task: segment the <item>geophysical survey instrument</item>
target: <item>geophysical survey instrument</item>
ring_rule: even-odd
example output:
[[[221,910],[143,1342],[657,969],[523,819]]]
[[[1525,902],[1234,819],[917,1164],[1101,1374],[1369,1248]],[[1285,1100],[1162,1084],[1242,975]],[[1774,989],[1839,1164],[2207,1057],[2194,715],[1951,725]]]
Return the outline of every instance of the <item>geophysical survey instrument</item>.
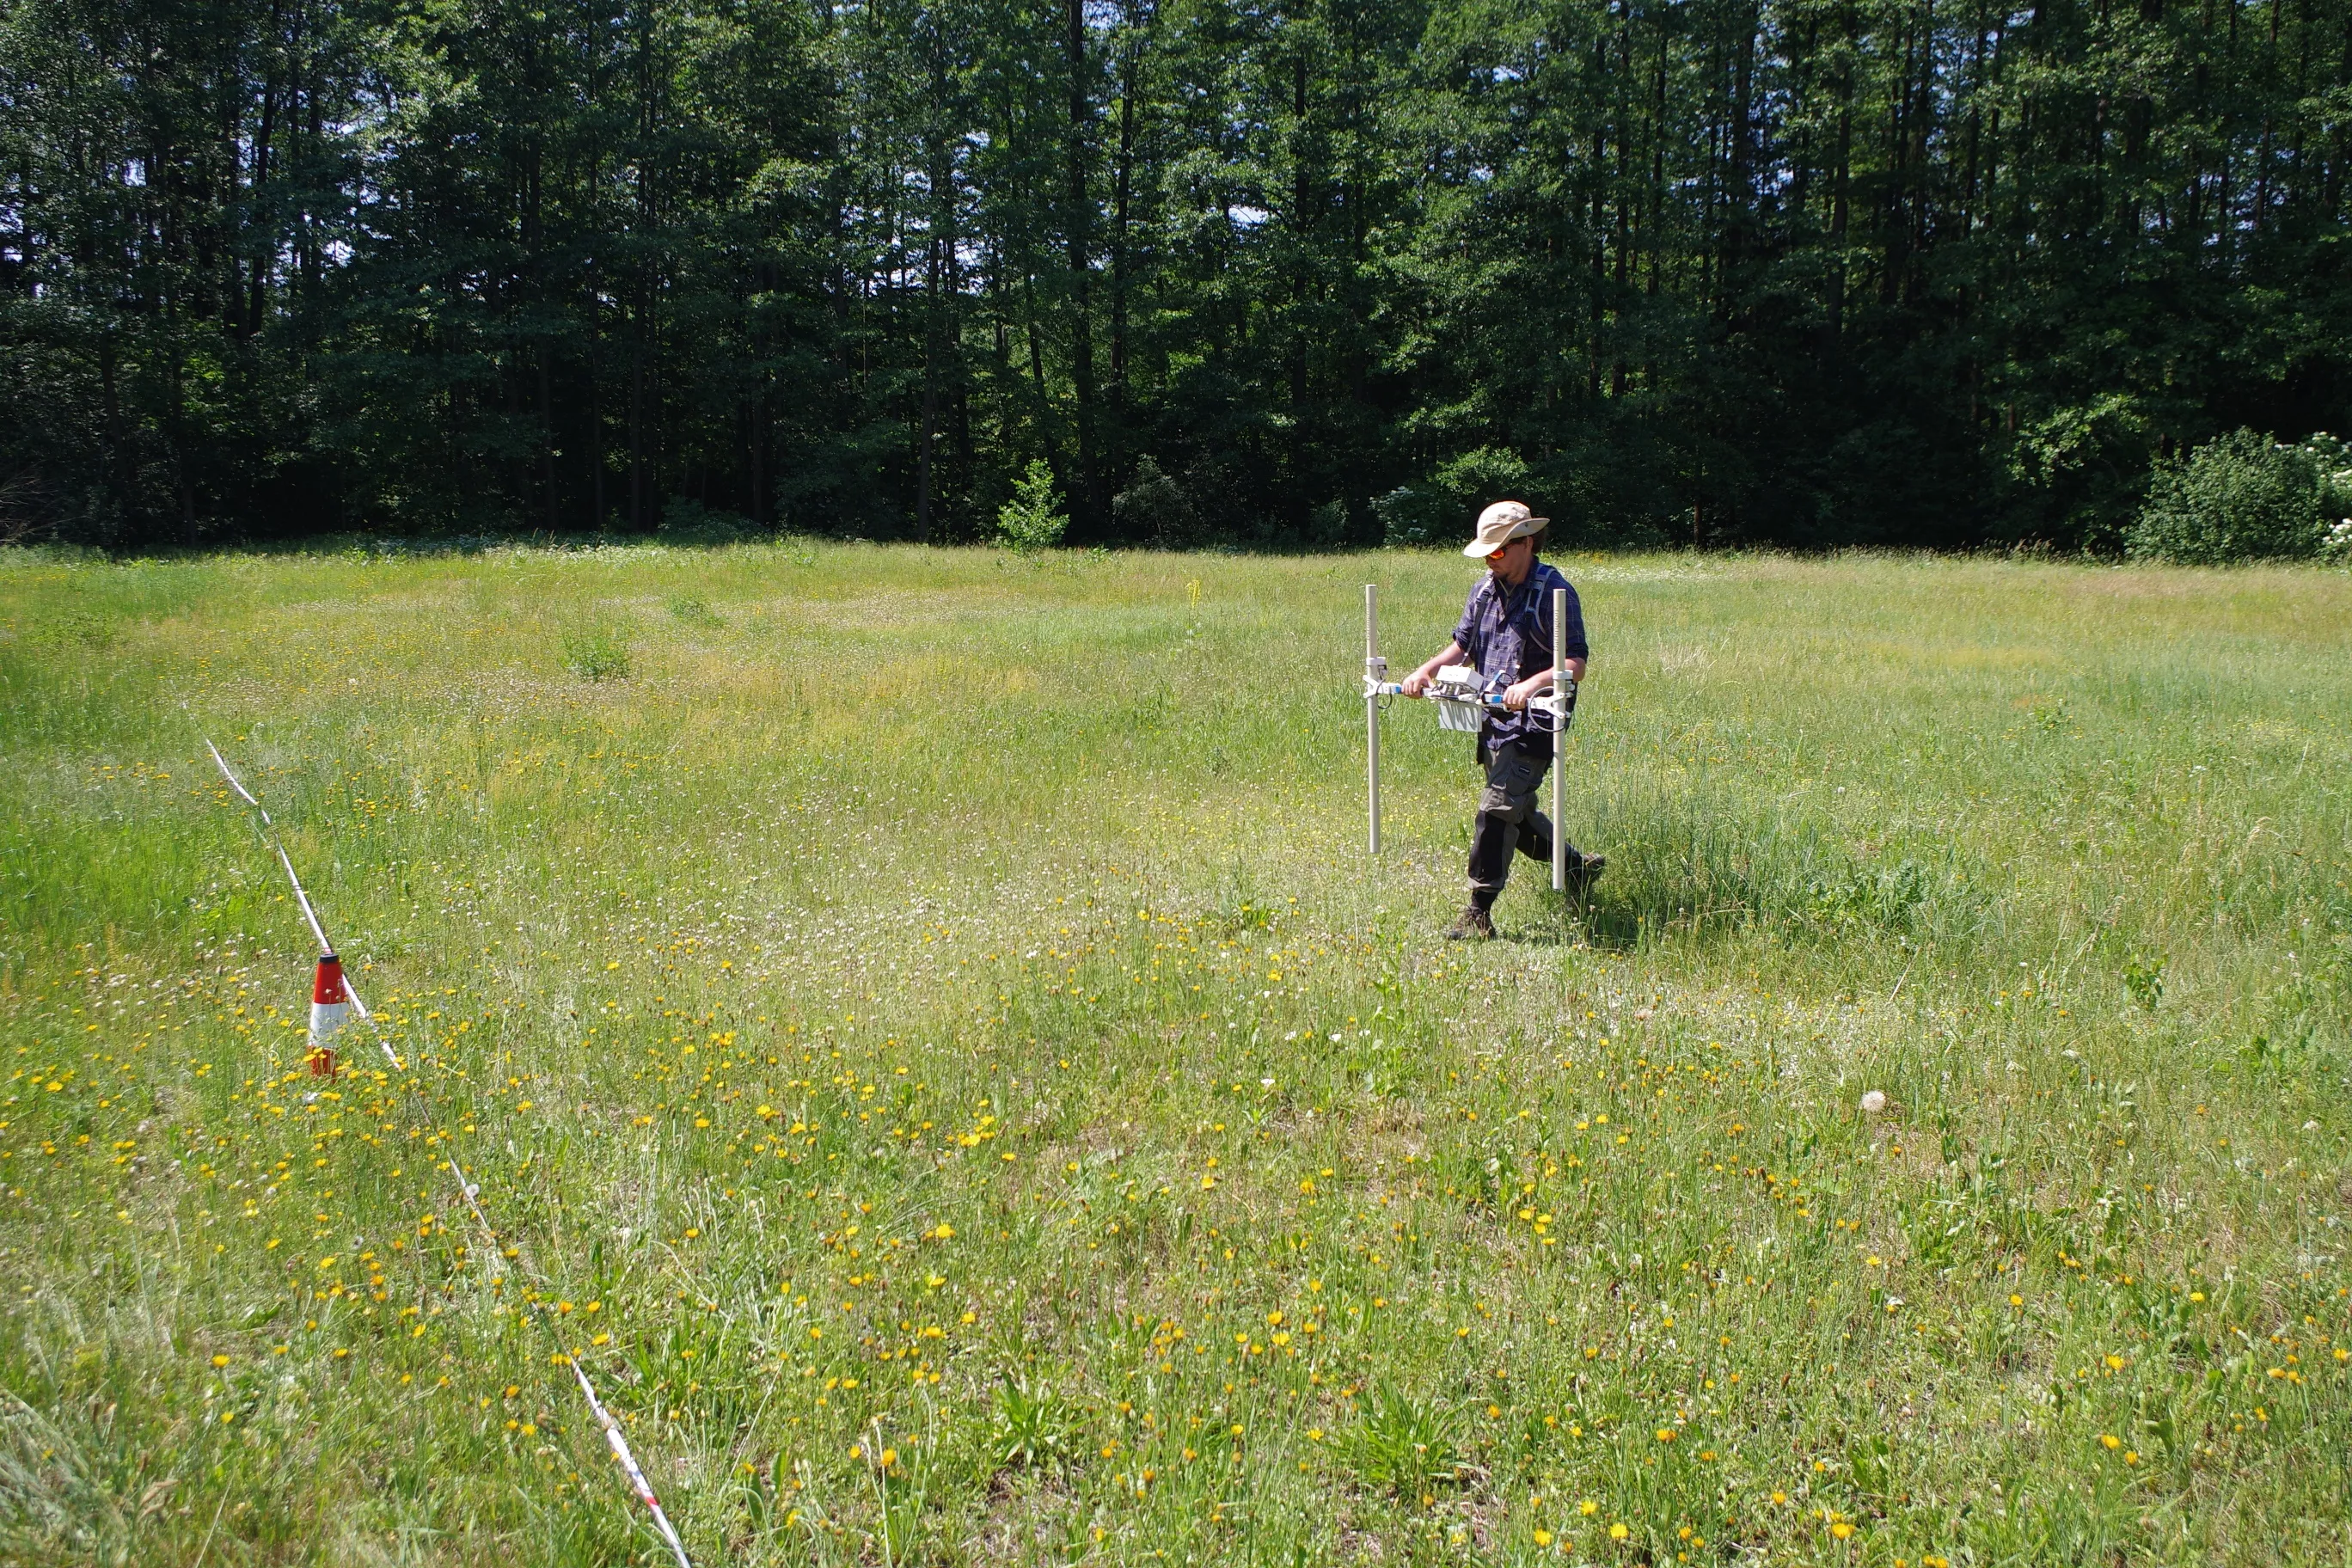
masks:
[[[1554,745],[1551,775],[1551,888],[1565,892],[1567,833],[1563,830],[1566,738],[1576,705],[1577,685],[1568,672],[1558,631],[1566,616],[1566,590],[1555,589],[1552,594],[1553,685],[1549,692],[1528,699],[1526,712],[1540,716]],[[1367,728],[1369,849],[1377,856],[1381,848],[1380,739],[1383,698],[1411,697],[1401,683],[1388,680],[1388,662],[1378,651],[1377,586],[1367,584],[1364,588],[1365,639],[1363,689]],[[1506,711],[1500,682],[1485,682],[1473,666],[1456,665],[1440,669],[1425,697],[1436,704],[1442,729],[1476,733],[1489,711]]]

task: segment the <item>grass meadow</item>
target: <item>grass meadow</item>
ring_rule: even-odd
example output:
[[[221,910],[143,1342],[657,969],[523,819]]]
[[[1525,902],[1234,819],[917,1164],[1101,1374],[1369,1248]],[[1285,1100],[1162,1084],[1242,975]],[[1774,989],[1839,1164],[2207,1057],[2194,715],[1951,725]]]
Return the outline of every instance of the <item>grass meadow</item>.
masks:
[[[650,1563],[666,1560],[572,1387],[565,1354],[597,1378],[701,1564],[2269,1563],[2352,1560],[2352,578],[2312,571],[2182,572],[1958,560],[1570,557],[1596,651],[1570,746],[1570,832],[1612,861],[1587,907],[1562,907],[1525,861],[1486,945],[1447,945],[1475,787],[1465,740],[1403,703],[1386,721],[1387,848],[1364,852],[1360,584],[1378,581],[1392,663],[1442,644],[1472,577],[1457,557],[1012,556],[793,541],[764,547],[103,561],[13,553],[0,576],[0,1560],[15,1563]],[[203,752],[211,734],[268,805],[406,1071],[353,1032],[331,1086],[302,1071],[312,946],[273,862]],[[478,1180],[495,1238],[465,1212],[455,1171]]]

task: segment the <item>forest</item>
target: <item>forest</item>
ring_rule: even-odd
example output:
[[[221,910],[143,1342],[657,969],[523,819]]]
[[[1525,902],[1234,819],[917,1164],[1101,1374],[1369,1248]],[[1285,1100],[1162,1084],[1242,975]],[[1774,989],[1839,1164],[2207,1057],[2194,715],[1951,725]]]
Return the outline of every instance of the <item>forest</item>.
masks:
[[[2291,442],[2347,425],[2352,4],[2338,0],[4,0],[0,58],[0,536],[140,551],[331,535],[814,533],[955,543],[982,539],[1031,464],[1045,464],[1075,543],[1314,550],[1452,538],[1481,500],[1523,495],[1573,544],[2114,548],[2168,461],[2241,426]]]

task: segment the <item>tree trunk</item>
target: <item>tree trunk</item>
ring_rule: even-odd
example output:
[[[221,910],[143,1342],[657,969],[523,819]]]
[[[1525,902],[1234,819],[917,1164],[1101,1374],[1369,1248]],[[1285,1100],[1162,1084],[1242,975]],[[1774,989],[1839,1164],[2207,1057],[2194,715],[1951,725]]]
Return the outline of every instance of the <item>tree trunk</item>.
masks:
[[[1138,129],[1136,97],[1147,39],[1137,31],[1140,11],[1142,26],[1149,26],[1152,13],[1131,4],[1127,16],[1130,34],[1121,68],[1118,152],[1114,173],[1111,255],[1110,396],[1112,420],[1124,439],[1127,395],[1130,202]]]
[[[1091,331],[1091,200],[1088,183],[1090,106],[1087,72],[1087,39],[1083,0],[1065,0],[1066,47],[1069,73],[1066,247],[1073,297],[1071,349],[1076,472],[1066,485],[1073,518],[1084,537],[1097,533],[1101,509],[1097,471],[1096,385]]]

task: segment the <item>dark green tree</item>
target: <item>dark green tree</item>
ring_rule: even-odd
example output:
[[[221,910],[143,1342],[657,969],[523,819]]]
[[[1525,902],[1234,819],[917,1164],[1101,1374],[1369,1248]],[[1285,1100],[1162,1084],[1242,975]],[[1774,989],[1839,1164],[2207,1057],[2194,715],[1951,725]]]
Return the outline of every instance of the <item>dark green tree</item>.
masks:
[[[22,393],[0,412],[0,532],[134,546],[333,531],[829,529],[876,537],[982,538],[1034,460],[1068,500],[1072,540],[1327,545],[1451,533],[1480,500],[1519,490],[1583,538],[1950,545],[2030,540],[2116,549],[2163,464],[2241,426],[2290,439],[2347,424],[2345,233],[2352,23],[2343,0],[0,0],[0,356]]]

